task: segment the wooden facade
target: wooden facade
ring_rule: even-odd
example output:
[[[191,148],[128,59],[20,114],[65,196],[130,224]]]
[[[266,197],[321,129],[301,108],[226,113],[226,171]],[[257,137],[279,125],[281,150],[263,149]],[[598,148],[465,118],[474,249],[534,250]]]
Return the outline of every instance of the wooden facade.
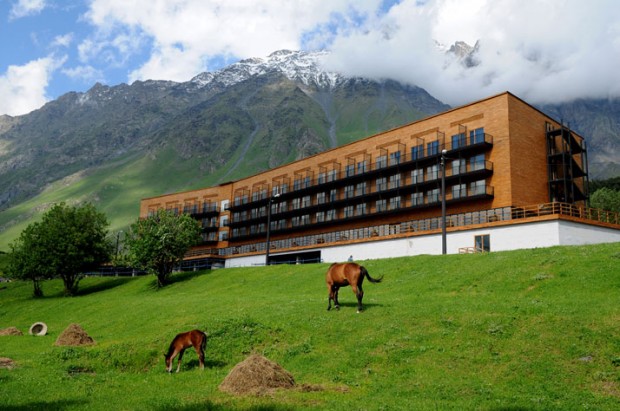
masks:
[[[425,230],[437,230],[441,211],[441,176],[445,170],[445,194],[448,223],[455,225],[483,214],[487,220],[537,204],[561,203],[583,208],[587,199],[587,166],[586,147],[583,138],[509,92],[500,94],[466,105],[294,162],[240,180],[202,189],[143,199],[139,216],[145,217],[161,208],[192,214],[203,226],[203,243],[188,254],[188,259],[224,259],[239,255],[264,254],[266,250],[267,221],[270,219],[271,251],[320,248],[329,241],[343,244],[356,241],[372,241],[376,234],[414,235]]]

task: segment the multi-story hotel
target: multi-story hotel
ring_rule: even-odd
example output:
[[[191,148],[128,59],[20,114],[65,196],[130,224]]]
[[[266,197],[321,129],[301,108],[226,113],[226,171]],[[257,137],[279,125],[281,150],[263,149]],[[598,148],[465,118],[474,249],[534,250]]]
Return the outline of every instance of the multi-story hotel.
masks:
[[[583,137],[510,93],[504,93],[457,108],[288,164],[236,181],[202,189],[143,199],[139,216],[146,217],[161,208],[191,214],[203,227],[202,243],[191,250],[183,264],[187,267],[234,266],[284,262],[341,261],[353,256],[356,260],[410,255],[489,251],[557,245],[620,241],[620,222],[618,214],[588,208],[588,174],[586,145]]]

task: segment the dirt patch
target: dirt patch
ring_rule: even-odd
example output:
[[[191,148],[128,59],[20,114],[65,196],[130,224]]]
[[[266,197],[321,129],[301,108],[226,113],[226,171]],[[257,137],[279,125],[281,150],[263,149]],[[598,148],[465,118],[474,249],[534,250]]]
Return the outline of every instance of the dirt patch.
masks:
[[[23,335],[22,331],[21,331],[15,327],[10,327],[0,330],[0,336],[21,336]]]
[[[79,324],[73,323],[68,326],[59,336],[54,345],[61,346],[73,346],[90,345],[94,345],[95,341],[83,330]]]
[[[292,374],[287,371],[278,364],[269,360],[263,356],[259,355],[252,355],[242,362],[236,365],[220,385],[219,390],[235,395],[244,395],[248,394],[259,395],[267,394],[279,388],[289,389],[295,387],[295,382]]]
[[[15,367],[15,363],[12,359],[5,357],[0,357],[0,369],[4,368],[5,369],[12,369]]]

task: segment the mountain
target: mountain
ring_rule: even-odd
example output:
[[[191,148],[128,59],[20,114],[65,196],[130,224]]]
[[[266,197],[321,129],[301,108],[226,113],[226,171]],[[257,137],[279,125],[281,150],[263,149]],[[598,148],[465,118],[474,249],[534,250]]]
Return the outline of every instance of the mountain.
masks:
[[[322,70],[319,63],[324,53],[278,51],[266,58],[244,60],[216,72],[200,74],[188,82],[147,81],[110,87],[98,83],[85,93],[68,93],[29,114],[18,117],[0,116],[0,250],[19,233],[26,223],[57,201],[91,201],[108,215],[115,230],[137,218],[140,198],[210,185],[239,178],[449,109],[422,89],[388,80],[377,81],[361,78],[350,78]]]

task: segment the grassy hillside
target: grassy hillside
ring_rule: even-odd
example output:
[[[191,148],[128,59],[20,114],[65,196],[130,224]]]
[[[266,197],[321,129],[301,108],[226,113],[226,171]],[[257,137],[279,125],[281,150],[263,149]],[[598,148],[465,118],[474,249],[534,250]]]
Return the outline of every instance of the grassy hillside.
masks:
[[[365,312],[356,315],[355,299],[349,288],[341,290],[341,311],[326,312],[327,298],[323,279],[327,264],[239,268],[176,275],[176,282],[162,290],[154,289],[154,278],[87,278],[81,284],[81,296],[63,299],[61,283],[55,281],[44,283],[45,299],[31,300],[31,283],[1,284],[0,329],[15,325],[25,333],[33,322],[46,321],[50,331],[46,337],[0,336],[0,357],[10,357],[18,363],[14,370],[0,369],[2,396],[1,409],[127,409],[184,410],[403,409],[511,409],[586,409],[609,410],[620,408],[620,269],[620,244],[579,247],[563,247],[474,255],[424,256],[362,262],[373,276],[386,275],[383,284],[365,284]],[[261,353],[294,374],[297,383],[323,387],[323,391],[284,390],[265,397],[233,397],[216,389],[234,365],[252,353]],[[187,352],[181,374],[165,374],[162,354],[175,334],[196,327],[208,330],[207,368],[200,372],[194,351]],[[79,323],[98,343],[92,347],[56,347],[53,342],[70,323]]]

